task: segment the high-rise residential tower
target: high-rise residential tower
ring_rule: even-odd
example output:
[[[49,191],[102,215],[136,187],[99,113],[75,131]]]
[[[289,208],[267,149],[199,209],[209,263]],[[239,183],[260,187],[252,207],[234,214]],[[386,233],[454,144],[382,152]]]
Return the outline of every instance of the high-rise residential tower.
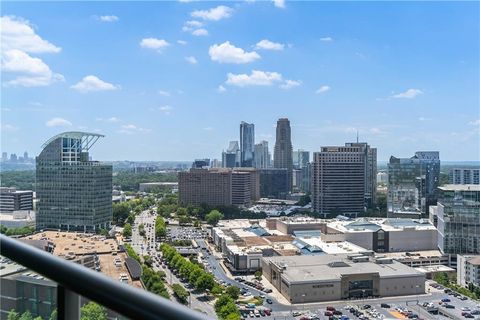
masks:
[[[438,246],[442,253],[452,255],[455,259],[457,254],[480,254],[480,186],[471,184],[457,184],[455,185],[444,185],[438,188],[439,192],[437,211]]]
[[[254,123],[250,124],[242,121],[240,125],[240,141],[241,163],[241,167],[253,167],[254,153],[254,136],[255,138],[254,129]]]
[[[270,165],[270,154],[268,148],[268,142],[266,141],[261,141],[260,143],[256,144],[255,143],[254,156],[254,167],[259,169],[264,168],[268,168]]]
[[[412,214],[419,214],[428,215],[429,211],[429,206],[437,204],[439,179],[440,173],[440,165],[439,152],[420,151],[410,158],[397,158],[392,156],[389,161],[388,166],[387,203],[388,217],[402,217],[412,216]]]
[[[287,169],[288,179],[288,187],[290,192],[292,186],[292,174],[293,166],[292,151],[293,151],[291,139],[291,132],[290,123],[287,118],[282,118],[277,121],[276,134],[276,140],[274,150],[274,167]]]
[[[365,211],[365,155],[364,148],[360,146],[333,146],[331,147],[322,147],[320,152],[315,152],[314,157],[312,177],[312,203],[314,211],[325,216],[329,214],[337,215],[340,214],[357,214]]]
[[[454,184],[474,184],[479,185],[480,183],[480,168],[470,168],[466,167],[468,168],[454,168],[450,169],[449,174],[449,183]]]
[[[104,136],[95,133],[77,132],[64,132],[51,138],[44,144],[40,155],[36,157],[36,178],[37,186],[36,193],[38,200],[36,221],[38,229],[50,228],[85,231],[95,231],[102,228],[108,228],[112,219],[112,166],[95,161],[90,161],[88,151],[99,138]]]
[[[364,162],[365,168],[365,203],[366,207],[371,208],[375,207],[376,202],[377,180],[376,182],[377,174],[377,148],[372,148],[365,142],[356,142],[354,143],[346,143],[345,146],[350,147],[358,147],[362,148],[365,158]]]

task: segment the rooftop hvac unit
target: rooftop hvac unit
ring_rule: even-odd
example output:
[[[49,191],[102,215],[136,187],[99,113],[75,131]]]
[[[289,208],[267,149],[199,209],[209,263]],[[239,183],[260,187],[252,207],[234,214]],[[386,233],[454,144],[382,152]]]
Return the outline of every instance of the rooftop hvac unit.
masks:
[[[369,261],[369,257],[367,256],[360,256],[358,257],[353,257],[352,261],[356,263],[361,262],[367,262]]]

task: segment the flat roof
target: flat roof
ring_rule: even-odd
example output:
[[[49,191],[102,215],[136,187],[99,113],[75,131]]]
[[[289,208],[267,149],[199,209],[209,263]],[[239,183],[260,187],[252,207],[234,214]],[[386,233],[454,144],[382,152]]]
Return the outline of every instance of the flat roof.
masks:
[[[470,184],[448,184],[440,187],[438,187],[438,189],[446,191],[480,191],[480,185]]]
[[[436,230],[435,226],[431,224],[428,220],[424,219],[398,218],[361,218],[353,221],[334,220],[328,223],[327,227],[343,232],[374,232],[381,229],[385,231],[401,231],[409,229],[420,230]]]
[[[341,275],[373,273],[378,273],[381,278],[395,278],[400,277],[423,276],[423,273],[396,261],[388,264],[377,264],[373,262],[354,262],[348,259],[346,254],[327,254],[329,255],[297,256],[288,256],[264,257],[264,261],[270,261],[283,268],[282,277],[291,284],[300,283],[334,281],[341,281]],[[335,263],[343,266],[334,267],[330,265]]]

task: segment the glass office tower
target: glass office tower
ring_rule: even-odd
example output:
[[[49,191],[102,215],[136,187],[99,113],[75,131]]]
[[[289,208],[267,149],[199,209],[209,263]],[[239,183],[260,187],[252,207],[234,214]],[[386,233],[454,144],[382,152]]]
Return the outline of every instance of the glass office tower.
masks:
[[[437,210],[438,222],[437,228],[438,230],[438,245],[442,253],[454,255],[459,254],[480,254],[480,185],[452,185],[439,186],[438,212]]]
[[[94,231],[100,228],[108,228],[112,219],[112,166],[95,161],[90,161],[88,150],[103,135],[81,132],[65,132],[51,138],[43,145],[43,149],[36,159],[36,193],[38,201],[36,218],[37,224],[37,229],[51,228],[82,231]]]
[[[440,161],[438,152],[430,152],[420,151],[410,158],[397,158],[392,156],[388,164],[388,184],[387,205],[389,217],[407,217],[417,214],[427,216],[429,211],[429,206],[436,204],[438,196],[437,186],[438,187],[440,172]]]

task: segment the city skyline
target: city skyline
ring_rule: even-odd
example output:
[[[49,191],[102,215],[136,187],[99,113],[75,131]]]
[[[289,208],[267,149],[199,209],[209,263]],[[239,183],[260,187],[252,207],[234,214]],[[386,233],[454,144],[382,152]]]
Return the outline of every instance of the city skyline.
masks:
[[[3,5],[2,28],[2,61],[3,85],[1,105],[2,151],[19,154],[28,149],[30,156],[39,155],[42,145],[50,136],[66,131],[86,131],[104,133],[108,142],[106,147],[92,153],[96,160],[188,161],[201,157],[220,158],[227,141],[238,141],[238,125],[242,120],[256,125],[255,143],[264,140],[274,147],[276,119],[285,117],[291,120],[293,150],[319,151],[321,146],[338,145],[355,140],[358,130],[361,139],[378,149],[378,161],[387,161],[390,156],[407,157],[418,150],[439,150],[442,161],[478,160],[480,117],[478,113],[478,3],[305,3],[287,2],[277,6],[270,2],[194,2],[140,3],[134,7],[110,3],[7,3]],[[244,28],[247,23],[256,33]]]

